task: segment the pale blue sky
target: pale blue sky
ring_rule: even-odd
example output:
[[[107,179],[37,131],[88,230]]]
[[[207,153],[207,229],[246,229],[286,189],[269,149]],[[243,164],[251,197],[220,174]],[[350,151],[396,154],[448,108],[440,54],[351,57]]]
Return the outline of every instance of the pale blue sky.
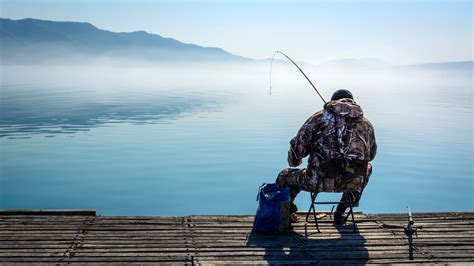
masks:
[[[329,60],[345,58],[373,57],[397,64],[469,60],[473,60],[473,16],[473,1],[290,1],[149,1],[139,0],[135,1],[55,0],[1,0],[1,17],[14,19],[33,18],[66,21],[78,21],[89,22],[102,29],[123,32],[142,30],[187,42],[207,46],[219,47],[236,54],[254,58],[269,58],[276,49],[285,51],[296,59],[319,63]]]

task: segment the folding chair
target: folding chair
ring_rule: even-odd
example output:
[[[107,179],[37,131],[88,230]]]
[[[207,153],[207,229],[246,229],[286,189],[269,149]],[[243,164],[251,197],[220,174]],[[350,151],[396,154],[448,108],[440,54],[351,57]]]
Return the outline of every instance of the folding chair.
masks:
[[[316,227],[318,233],[322,233],[321,232],[319,228],[318,220],[319,220],[316,215],[316,206],[317,204],[322,205],[330,205],[328,204],[336,205],[340,203],[338,202],[327,202],[323,201],[319,202],[316,201],[317,192],[311,192],[311,204],[306,216],[306,222],[310,223],[311,222],[309,219],[311,213],[312,213]],[[357,229],[355,221],[353,212],[355,196],[354,196],[353,192],[349,192],[349,211],[343,220],[345,224],[350,214],[351,215],[353,227],[353,233],[357,232]]]
[[[356,203],[360,200],[355,196],[360,197],[368,181],[369,176],[367,173],[368,161],[349,161],[333,160],[325,163],[325,165],[320,165],[321,169],[326,169],[326,177],[317,181],[322,183],[323,187],[318,186],[317,190],[311,193],[311,204],[306,217],[306,222],[311,222],[308,217],[312,214],[317,231],[320,232],[318,221],[316,214],[316,205],[318,204],[322,205],[329,204],[339,204],[339,202],[317,202],[316,199],[317,194],[321,192],[332,193],[348,193],[349,211],[343,220],[345,224],[350,214],[352,220],[353,228],[353,232],[357,232],[357,229],[353,213],[354,203]],[[361,184],[356,188],[347,186],[347,180],[360,177],[360,174],[366,175]],[[324,185],[327,178],[331,179],[335,178],[333,185],[325,188]],[[348,171],[348,169],[361,169],[358,171]],[[338,175],[342,178],[337,181],[335,180]],[[356,193],[358,189],[361,189],[360,193]],[[346,180],[343,182],[339,180]]]

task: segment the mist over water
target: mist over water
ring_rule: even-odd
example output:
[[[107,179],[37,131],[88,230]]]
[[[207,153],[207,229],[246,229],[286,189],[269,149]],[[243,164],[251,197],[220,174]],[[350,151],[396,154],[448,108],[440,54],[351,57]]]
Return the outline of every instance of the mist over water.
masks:
[[[269,63],[220,64],[216,63],[145,64],[107,64],[103,62],[77,65],[3,65],[1,69],[0,108],[0,209],[95,208],[104,215],[253,214],[257,206],[255,199],[258,186],[265,182],[273,182],[279,171],[287,166],[286,159],[289,141],[308,117],[322,108],[323,103],[297,70],[286,64],[274,64],[271,97],[269,93]],[[336,89],[349,89],[375,127],[379,153],[374,162],[374,172],[361,200],[360,207],[364,212],[401,212],[407,204],[415,211],[473,211],[473,132],[472,71],[443,69],[423,69],[386,67],[361,69],[338,67],[308,67],[302,67],[328,100]],[[304,192],[296,199],[301,211],[309,207],[309,196]],[[325,195],[335,200],[340,195]]]

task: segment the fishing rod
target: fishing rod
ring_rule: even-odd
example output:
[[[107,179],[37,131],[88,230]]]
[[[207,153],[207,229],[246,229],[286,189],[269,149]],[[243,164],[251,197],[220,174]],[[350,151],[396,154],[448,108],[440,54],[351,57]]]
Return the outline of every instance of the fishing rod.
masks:
[[[273,62],[275,57],[278,53],[282,55],[288,59],[302,74],[310,84],[319,96],[323,101],[324,103],[328,103],[326,101],[321,94],[313,84],[311,81],[303,71],[289,56],[282,52],[277,50],[277,51],[274,52],[271,62],[270,69],[270,81],[269,92],[271,96],[271,88],[272,72]]]

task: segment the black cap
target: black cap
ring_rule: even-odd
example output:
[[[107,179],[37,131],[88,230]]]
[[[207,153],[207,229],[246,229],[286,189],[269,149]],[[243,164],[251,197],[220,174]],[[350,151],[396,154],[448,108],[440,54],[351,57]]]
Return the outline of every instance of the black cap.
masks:
[[[340,100],[338,99],[347,98],[354,99],[353,96],[351,92],[347,90],[338,90],[334,92],[331,98],[331,101]]]

